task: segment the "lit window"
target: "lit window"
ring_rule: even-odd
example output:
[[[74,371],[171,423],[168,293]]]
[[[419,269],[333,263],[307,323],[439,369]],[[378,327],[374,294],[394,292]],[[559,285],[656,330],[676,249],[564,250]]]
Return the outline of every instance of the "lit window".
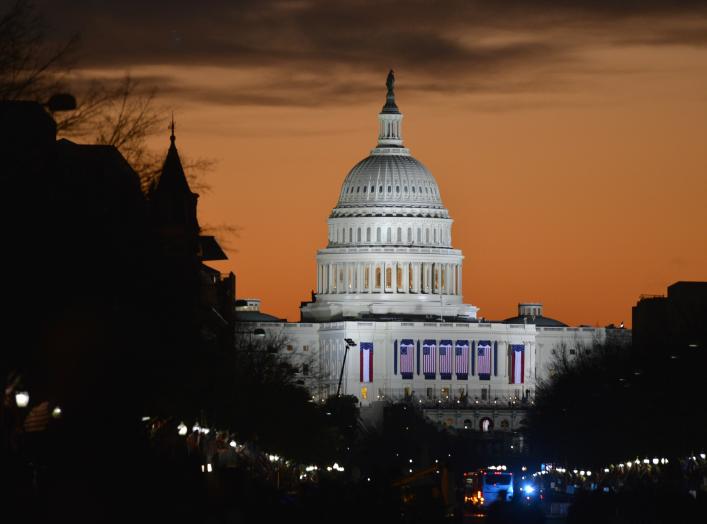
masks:
[[[391,288],[392,286],[392,269],[390,266],[386,267],[386,288]]]
[[[397,275],[396,281],[397,279],[397,286],[402,292],[403,286],[403,273],[402,269],[403,269],[401,264],[397,264],[396,277]]]
[[[364,400],[368,399],[367,398],[367,387],[362,387],[361,390],[361,398]]]
[[[380,267],[376,267],[375,278],[375,286],[376,288],[380,288],[381,286],[381,269]]]
[[[307,345],[303,345],[302,349],[303,349],[304,352],[309,351],[309,346]]]
[[[294,350],[293,346],[291,345],[287,345],[287,351],[291,351],[290,352]]]
[[[370,277],[370,269],[369,267],[365,267],[364,272],[364,287],[367,291],[369,289]]]

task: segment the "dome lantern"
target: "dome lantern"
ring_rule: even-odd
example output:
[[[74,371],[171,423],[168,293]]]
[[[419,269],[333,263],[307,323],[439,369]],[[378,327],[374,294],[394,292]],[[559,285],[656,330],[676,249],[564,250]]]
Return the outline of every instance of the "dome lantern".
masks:
[[[373,154],[385,154],[396,153],[395,148],[403,148],[401,125],[403,116],[400,112],[395,102],[394,85],[395,79],[393,70],[390,70],[386,82],[387,91],[386,102],[378,116],[379,122],[379,129],[378,144],[377,148],[373,150]],[[393,148],[392,152],[389,148]]]

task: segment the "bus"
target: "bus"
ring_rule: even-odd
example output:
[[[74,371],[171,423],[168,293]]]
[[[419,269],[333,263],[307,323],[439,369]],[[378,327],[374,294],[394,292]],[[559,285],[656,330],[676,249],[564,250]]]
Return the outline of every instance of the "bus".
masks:
[[[472,510],[485,508],[497,501],[509,501],[512,499],[514,490],[513,473],[502,470],[494,470],[480,469],[476,471],[464,473],[464,507]]]

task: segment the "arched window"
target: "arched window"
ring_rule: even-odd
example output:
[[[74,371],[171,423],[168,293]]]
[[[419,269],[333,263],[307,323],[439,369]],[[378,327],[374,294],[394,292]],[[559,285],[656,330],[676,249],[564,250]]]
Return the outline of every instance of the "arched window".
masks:
[[[383,187],[381,184],[379,187],[379,193],[383,193]]]
[[[437,243],[437,228],[433,229],[433,243]]]
[[[438,291],[439,264],[433,263],[432,266],[432,278],[433,280],[432,285],[432,289],[433,293],[437,293]]]
[[[390,193],[392,192],[392,186],[389,185],[387,188],[387,192]]]
[[[380,243],[381,241],[381,229],[382,228],[378,227],[376,233],[376,242]]]
[[[360,243],[361,243],[361,230],[360,226],[357,230],[357,242]]]
[[[430,239],[429,228],[426,228],[425,233],[425,243],[429,244]]]
[[[408,292],[413,292],[414,287],[413,284],[413,276],[414,278],[413,272],[413,268],[412,264],[408,264]]]
[[[368,291],[370,288],[370,269],[367,265],[364,269],[364,290]]]
[[[387,243],[391,243],[392,241],[392,230],[389,226],[387,229],[387,234],[386,238]]]
[[[385,275],[385,285],[386,289],[391,289],[392,287],[392,267],[389,265],[386,266]]]
[[[353,243],[353,229],[351,228],[349,228],[349,243]]]
[[[369,186],[363,186],[363,192],[366,193],[367,191],[367,187]]]
[[[375,288],[380,290],[381,286],[381,268],[379,265],[375,270]]]
[[[421,237],[421,228],[417,228],[417,242],[420,243],[422,242]]]
[[[371,241],[371,228],[369,227],[367,227],[366,232],[366,241],[369,242]]]
[[[402,229],[403,228],[399,227],[397,229],[397,242],[402,242]]]
[[[398,263],[397,265],[396,272],[396,284],[397,288],[401,291],[403,291],[403,276],[402,265]]]
[[[410,244],[412,241],[412,228],[410,227],[408,227],[407,234],[407,240]]]

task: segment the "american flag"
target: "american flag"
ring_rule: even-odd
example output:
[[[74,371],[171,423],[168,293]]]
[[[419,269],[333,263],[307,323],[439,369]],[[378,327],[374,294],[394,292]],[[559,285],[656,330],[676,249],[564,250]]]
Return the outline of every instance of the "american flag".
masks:
[[[399,344],[400,350],[400,371],[403,379],[413,379],[414,363],[414,341],[409,339],[402,339]]]
[[[451,340],[441,340],[439,344],[439,362],[441,379],[451,380],[452,370],[452,355],[453,345]]]
[[[423,345],[423,360],[422,365],[423,373],[426,379],[434,379],[436,376],[436,368],[435,364],[436,354],[436,340],[424,340]]]
[[[457,340],[455,347],[455,370],[457,375],[457,379],[461,379],[464,380],[468,378],[469,366],[469,342],[465,340]]]
[[[492,347],[490,341],[479,341],[477,347],[477,371],[480,380],[490,380],[491,370],[491,351]]]
[[[360,342],[360,381],[363,383],[369,383],[373,381],[373,343],[367,342]]]
[[[511,365],[510,384],[520,384],[524,383],[524,366],[525,362],[524,345],[520,344],[521,345],[511,345]]]

